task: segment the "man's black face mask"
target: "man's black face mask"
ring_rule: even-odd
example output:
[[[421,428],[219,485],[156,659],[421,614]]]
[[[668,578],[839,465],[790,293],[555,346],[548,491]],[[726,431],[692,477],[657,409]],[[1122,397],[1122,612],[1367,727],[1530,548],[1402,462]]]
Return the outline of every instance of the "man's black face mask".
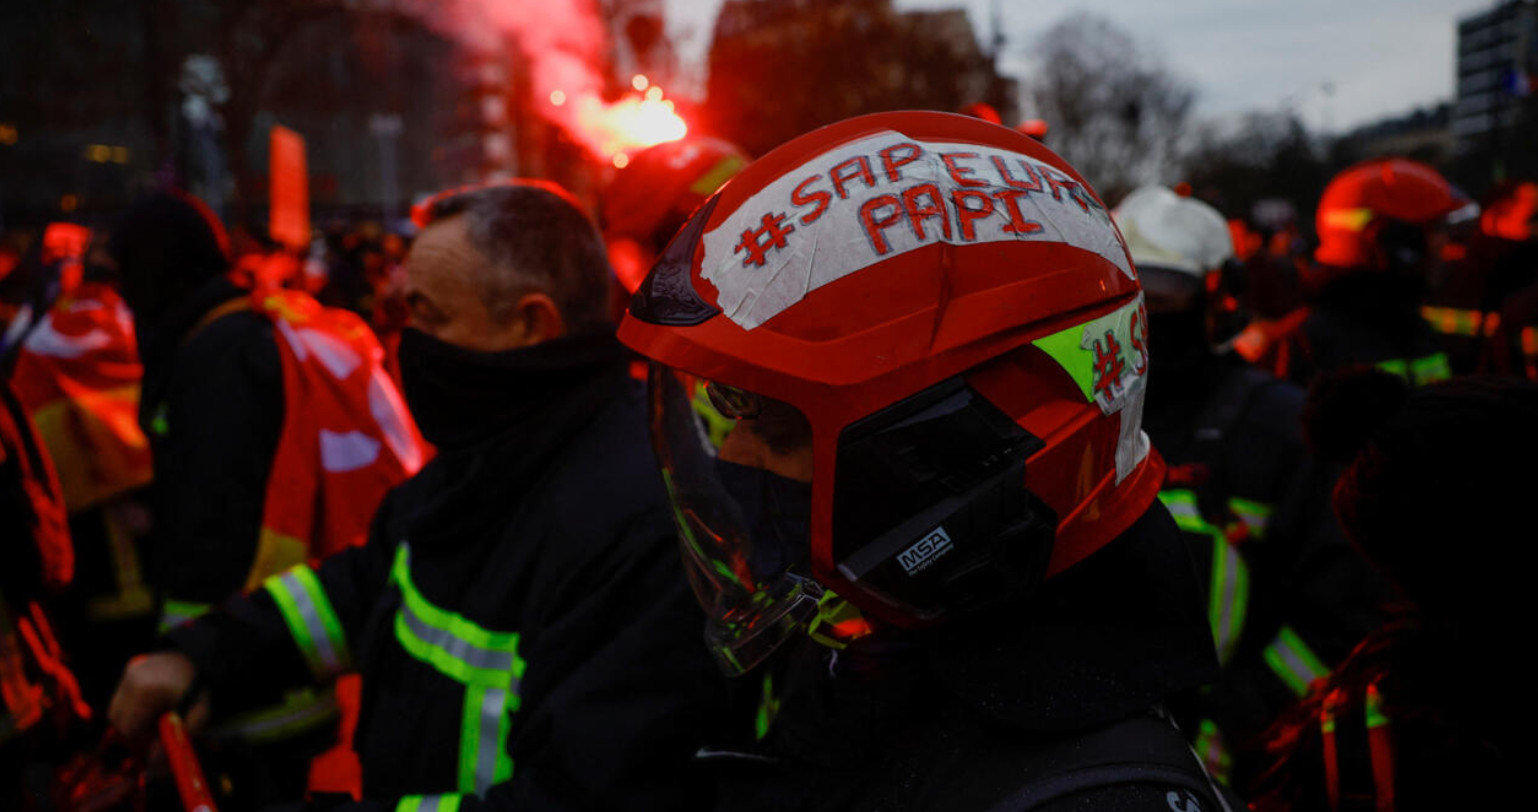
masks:
[[[398,352],[405,400],[424,438],[444,450],[467,446],[492,434],[525,411],[531,396],[523,392],[529,382],[520,379],[525,370],[521,361],[528,351],[519,349],[496,352],[475,351],[442,341],[413,328],[403,330]]]
[[[624,348],[608,330],[555,339],[531,346],[501,351],[475,351],[440,340],[413,328],[403,330],[398,352],[404,398],[424,438],[444,450],[467,447],[495,437],[543,409],[558,408],[561,397],[579,387],[603,369],[622,365],[627,356]]]

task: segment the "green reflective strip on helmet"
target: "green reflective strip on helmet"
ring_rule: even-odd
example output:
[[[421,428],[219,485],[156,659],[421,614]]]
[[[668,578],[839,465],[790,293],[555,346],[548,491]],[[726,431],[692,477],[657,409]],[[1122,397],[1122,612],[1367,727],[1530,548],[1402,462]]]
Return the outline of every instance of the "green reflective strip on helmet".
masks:
[[[1452,375],[1449,358],[1445,353],[1438,352],[1428,356],[1412,360],[1410,366],[1414,384],[1420,386],[1450,379]]]
[[[197,619],[212,609],[211,604],[172,600],[168,599],[163,602],[160,620],[157,628],[160,634],[182,624]]]
[[[1247,565],[1238,551],[1221,532],[1213,532],[1212,569],[1209,602],[1209,619],[1220,663],[1227,663],[1236,647],[1242,630],[1247,610],[1249,583],[1249,575]]]
[[[1204,719],[1200,722],[1198,735],[1194,746],[1210,775],[1214,778],[1226,784],[1230,782],[1232,769],[1232,756],[1216,723],[1210,719]]]
[[[483,795],[491,786],[509,779],[512,774],[512,762],[505,748],[510,726],[510,693],[508,689],[481,685],[467,685],[462,719],[458,777],[458,788],[463,792]]]
[[[1264,659],[1273,671],[1300,697],[1306,695],[1313,681],[1328,674],[1329,670],[1324,664],[1292,629],[1284,626],[1264,651]]]
[[[1205,519],[1200,512],[1197,497],[1193,491],[1179,489],[1171,489],[1158,492],[1159,498],[1170,512],[1181,530],[1196,533],[1208,533],[1214,529]]]
[[[340,621],[321,584],[311,567],[300,564],[281,574],[267,578],[262,586],[271,595],[292,636],[316,679],[323,682],[351,669],[349,652]]]
[[[696,194],[708,196],[713,193],[742,170],[747,164],[741,156],[729,155],[720,160],[690,186],[690,191]]]
[[[1132,300],[1110,312],[1032,341],[1033,345],[1047,354],[1070,376],[1088,402],[1096,401],[1096,363],[1101,337],[1107,333],[1112,333],[1116,340],[1107,344],[1118,348],[1112,355],[1125,364],[1128,374],[1133,374],[1134,366],[1141,364],[1139,352],[1135,345],[1141,334],[1135,327],[1144,298],[1140,294]],[[1102,381],[1103,386],[1114,382]]]
[[[1069,374],[1087,401],[1093,401],[1094,371],[1092,357],[1084,353],[1081,346],[1085,324],[1078,324],[1034,341],[1035,346],[1045,352],[1056,361],[1063,370]]]
[[[409,573],[409,545],[403,544],[398,548],[391,577],[401,591],[402,603],[395,617],[395,630],[398,641],[409,654],[463,684],[477,684],[511,689],[514,709],[517,705],[517,688],[525,670],[525,663],[517,653],[519,637],[517,632],[497,632],[485,629],[458,615],[435,606],[425,599],[413,584]]]
[[[405,796],[396,804],[396,812],[458,812],[462,796],[457,794],[443,794],[437,795]]]

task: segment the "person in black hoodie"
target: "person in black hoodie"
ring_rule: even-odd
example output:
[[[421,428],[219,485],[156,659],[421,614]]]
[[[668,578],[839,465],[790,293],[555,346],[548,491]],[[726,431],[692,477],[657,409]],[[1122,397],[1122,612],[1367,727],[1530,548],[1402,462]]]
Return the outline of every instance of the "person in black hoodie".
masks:
[[[1217,670],[1193,569],[1175,522],[1156,499],[1165,466],[1139,427],[1149,361],[1143,295],[1122,240],[1094,191],[1060,157],[1025,135],[971,117],[909,111],[853,118],[794,139],[762,158],[705,201],[670,244],[634,297],[619,336],[650,359],[651,430],[691,579],[708,616],[706,639],[721,666],[760,698],[753,737],[704,749],[700,757],[716,769],[722,810],[1218,810],[1226,803],[1163,708],[1169,697],[1210,680]]]
[[[413,313],[399,350],[406,400],[437,456],[381,505],[366,545],[335,555],[316,568],[299,566],[168,635],[172,649],[131,666],[110,711],[114,725],[141,736],[157,714],[205,687],[215,707],[265,686],[324,682],[353,669],[363,677],[362,709],[353,744],[362,766],[362,809],[690,809],[709,797],[682,776],[723,691],[691,628],[699,618],[671,545],[667,505],[645,437],[644,411],[604,308],[608,269],[598,233],[567,193],[551,185],[523,182],[449,193],[424,204],[417,213],[423,229],[407,261],[407,301]]]

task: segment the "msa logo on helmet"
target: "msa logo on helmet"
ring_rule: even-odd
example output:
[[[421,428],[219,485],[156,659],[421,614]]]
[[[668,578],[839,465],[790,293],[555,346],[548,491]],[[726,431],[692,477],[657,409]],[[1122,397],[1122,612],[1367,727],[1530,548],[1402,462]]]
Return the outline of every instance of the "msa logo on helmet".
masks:
[[[719,226],[705,235],[702,276],[717,288],[721,312],[745,329],[755,328],[826,284],[885,260],[933,244],[969,245],[983,243],[1033,241],[1067,244],[1100,255],[1133,279],[1135,275],[1124,245],[1107,212],[1081,183],[1053,166],[1020,153],[980,145],[919,141],[895,132],[884,132],[838,147],[798,167],[752,196]]]
[[[943,527],[937,527],[934,531],[898,555],[899,562],[910,577],[927,568],[942,556],[954,549],[952,542]]]

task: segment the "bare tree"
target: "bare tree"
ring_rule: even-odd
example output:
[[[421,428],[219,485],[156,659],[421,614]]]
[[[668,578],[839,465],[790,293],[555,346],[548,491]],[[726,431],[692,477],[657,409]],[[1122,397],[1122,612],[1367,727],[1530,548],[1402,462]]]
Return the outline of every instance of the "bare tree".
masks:
[[[1039,37],[1031,53],[1039,64],[1033,78],[1027,82],[1027,92],[1037,112],[1052,126],[1048,143],[1070,161],[1106,199],[1113,201],[1138,184],[1172,181],[1183,132],[1195,99],[1195,91],[1185,81],[1171,73],[1149,49],[1105,19],[1082,12],[1067,17]]]
[[[1232,216],[1248,216],[1257,202],[1270,199],[1281,199],[1290,202],[1296,212],[1310,212],[1328,177],[1328,163],[1314,145],[1314,140],[1294,111],[1274,112],[1252,112],[1235,122],[1206,124],[1197,130],[1183,159],[1184,179],[1191,183],[1197,194]]]

